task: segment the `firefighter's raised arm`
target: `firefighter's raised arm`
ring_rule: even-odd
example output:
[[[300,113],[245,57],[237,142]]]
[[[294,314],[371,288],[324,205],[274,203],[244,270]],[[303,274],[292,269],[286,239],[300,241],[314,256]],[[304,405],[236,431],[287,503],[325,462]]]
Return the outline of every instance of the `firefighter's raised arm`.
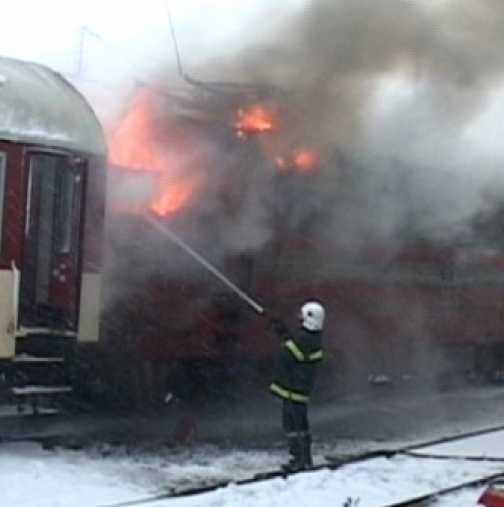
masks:
[[[271,316],[269,320],[269,326],[272,331],[281,339],[286,340],[289,338],[290,334],[289,330],[286,324],[279,318],[275,316]]]

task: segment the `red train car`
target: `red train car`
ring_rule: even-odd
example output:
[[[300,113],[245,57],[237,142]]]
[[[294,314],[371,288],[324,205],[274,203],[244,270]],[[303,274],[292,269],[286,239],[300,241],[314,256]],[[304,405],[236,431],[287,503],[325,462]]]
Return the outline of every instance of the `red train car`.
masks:
[[[17,366],[61,362],[64,353],[78,342],[96,342],[98,338],[102,266],[105,184],[106,142],[100,125],[90,106],[71,84],[60,75],[41,65],[0,57],[0,108],[2,119],[0,130],[0,311],[0,358],[9,371],[13,361]],[[25,374],[25,380],[16,393],[31,392],[30,382]],[[45,384],[44,375],[38,375],[38,383]]]

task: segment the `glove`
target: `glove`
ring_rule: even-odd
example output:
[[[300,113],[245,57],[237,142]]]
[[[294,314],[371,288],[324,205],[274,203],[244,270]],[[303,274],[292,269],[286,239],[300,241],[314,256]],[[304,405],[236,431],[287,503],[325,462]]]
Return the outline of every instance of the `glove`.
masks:
[[[276,317],[272,317],[270,320],[270,327],[278,336],[282,338],[288,335],[289,331],[287,327],[284,322],[280,319]]]

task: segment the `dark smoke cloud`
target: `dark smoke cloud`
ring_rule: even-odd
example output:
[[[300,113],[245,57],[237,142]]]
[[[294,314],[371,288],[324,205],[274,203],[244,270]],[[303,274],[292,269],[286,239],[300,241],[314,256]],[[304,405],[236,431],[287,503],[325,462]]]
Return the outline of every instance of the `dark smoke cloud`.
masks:
[[[352,1],[314,0],[303,13],[284,23],[283,29],[277,29],[265,47],[252,50],[233,61],[234,78],[249,79],[276,84],[284,89],[291,90],[313,118],[315,125],[339,125],[338,118],[334,113],[340,112],[344,122],[346,117],[358,114],[367,101],[374,86],[373,80],[390,73],[403,72],[411,75],[415,79],[433,83],[433,102],[455,119],[462,119],[481,105],[480,101],[502,74],[504,59],[501,49],[504,36],[501,28],[504,15],[504,7],[498,0],[481,2],[459,1],[450,3],[442,10],[427,10],[420,5],[394,0],[358,0]]]
[[[393,0],[355,0],[351,1],[315,0],[302,13],[280,23],[260,47],[250,48],[225,64],[214,62],[200,70],[202,74],[223,79],[272,84],[285,91],[287,99],[302,120],[287,126],[286,136],[294,143],[302,139],[320,147],[330,159],[335,148],[368,170],[365,181],[356,182],[355,198],[361,203],[349,222],[343,223],[335,217],[334,222],[340,230],[342,226],[349,232],[346,237],[357,242],[366,229],[388,234],[395,232],[407,215],[416,214],[415,221],[423,232],[457,224],[468,220],[483,204],[482,191],[496,176],[488,160],[480,155],[478,147],[465,140],[465,129],[487,106],[489,98],[501,82],[504,64],[502,21],[504,17],[504,3],[495,0],[481,2],[453,1],[432,9],[416,3]],[[402,78],[410,92],[406,98],[388,97],[389,107],[380,113],[377,91],[383,79]],[[342,170],[331,158],[332,171]],[[400,193],[408,193],[407,202],[401,202]],[[373,201],[373,209],[366,209],[365,201]],[[322,187],[326,189],[327,180],[321,179]]]
[[[435,8],[418,3],[394,0],[313,0],[303,11],[276,21],[274,31],[261,34],[262,43],[247,48],[226,61],[212,61],[193,72],[204,79],[253,83],[275,87],[286,112],[281,134],[283,146],[314,145],[323,153],[323,167],[310,183],[275,184],[271,165],[233,144],[215,142],[217,166],[197,206],[204,217],[212,217],[210,249],[217,257],[228,252],[253,251],[262,247],[275,233],[270,214],[275,206],[288,211],[288,222],[293,229],[309,230],[314,239],[335,242],[353,252],[373,242],[398,242],[420,235],[444,238],[461,233],[476,212],[486,206],[484,189],[496,183],[496,174],[486,158],[464,137],[466,128],[484,109],[489,98],[499,84],[504,67],[503,38],[504,5],[498,0],[448,2]],[[237,106],[236,97],[223,95],[202,99],[195,88],[191,107],[222,117],[222,124],[229,127],[230,115]],[[232,174],[242,187],[239,205],[231,215],[222,203],[222,185]],[[208,234],[191,221],[182,221],[181,227],[198,246],[208,250]],[[378,93],[386,80],[403,80],[396,97]],[[167,115],[173,115],[173,109],[167,108]]]

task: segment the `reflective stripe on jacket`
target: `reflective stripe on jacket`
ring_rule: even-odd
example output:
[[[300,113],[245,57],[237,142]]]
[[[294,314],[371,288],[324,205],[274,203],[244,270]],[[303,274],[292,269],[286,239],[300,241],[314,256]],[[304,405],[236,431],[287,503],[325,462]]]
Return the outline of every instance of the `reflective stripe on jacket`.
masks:
[[[283,344],[291,353],[297,361],[304,362],[314,362],[319,361],[323,359],[323,353],[322,349],[319,349],[306,354],[302,351],[293,339],[289,339]]]
[[[270,385],[270,391],[274,394],[283,399],[289,400],[301,403],[307,403],[309,400],[309,396],[299,393],[293,391],[285,388],[275,382]]]
[[[280,350],[275,378],[273,383],[270,386],[270,391],[275,395],[283,399],[289,400],[301,403],[307,403],[314,385],[316,375],[317,365],[323,358],[323,353],[321,348],[322,336],[320,332],[310,332],[302,328],[294,336],[290,336],[284,341]]]

